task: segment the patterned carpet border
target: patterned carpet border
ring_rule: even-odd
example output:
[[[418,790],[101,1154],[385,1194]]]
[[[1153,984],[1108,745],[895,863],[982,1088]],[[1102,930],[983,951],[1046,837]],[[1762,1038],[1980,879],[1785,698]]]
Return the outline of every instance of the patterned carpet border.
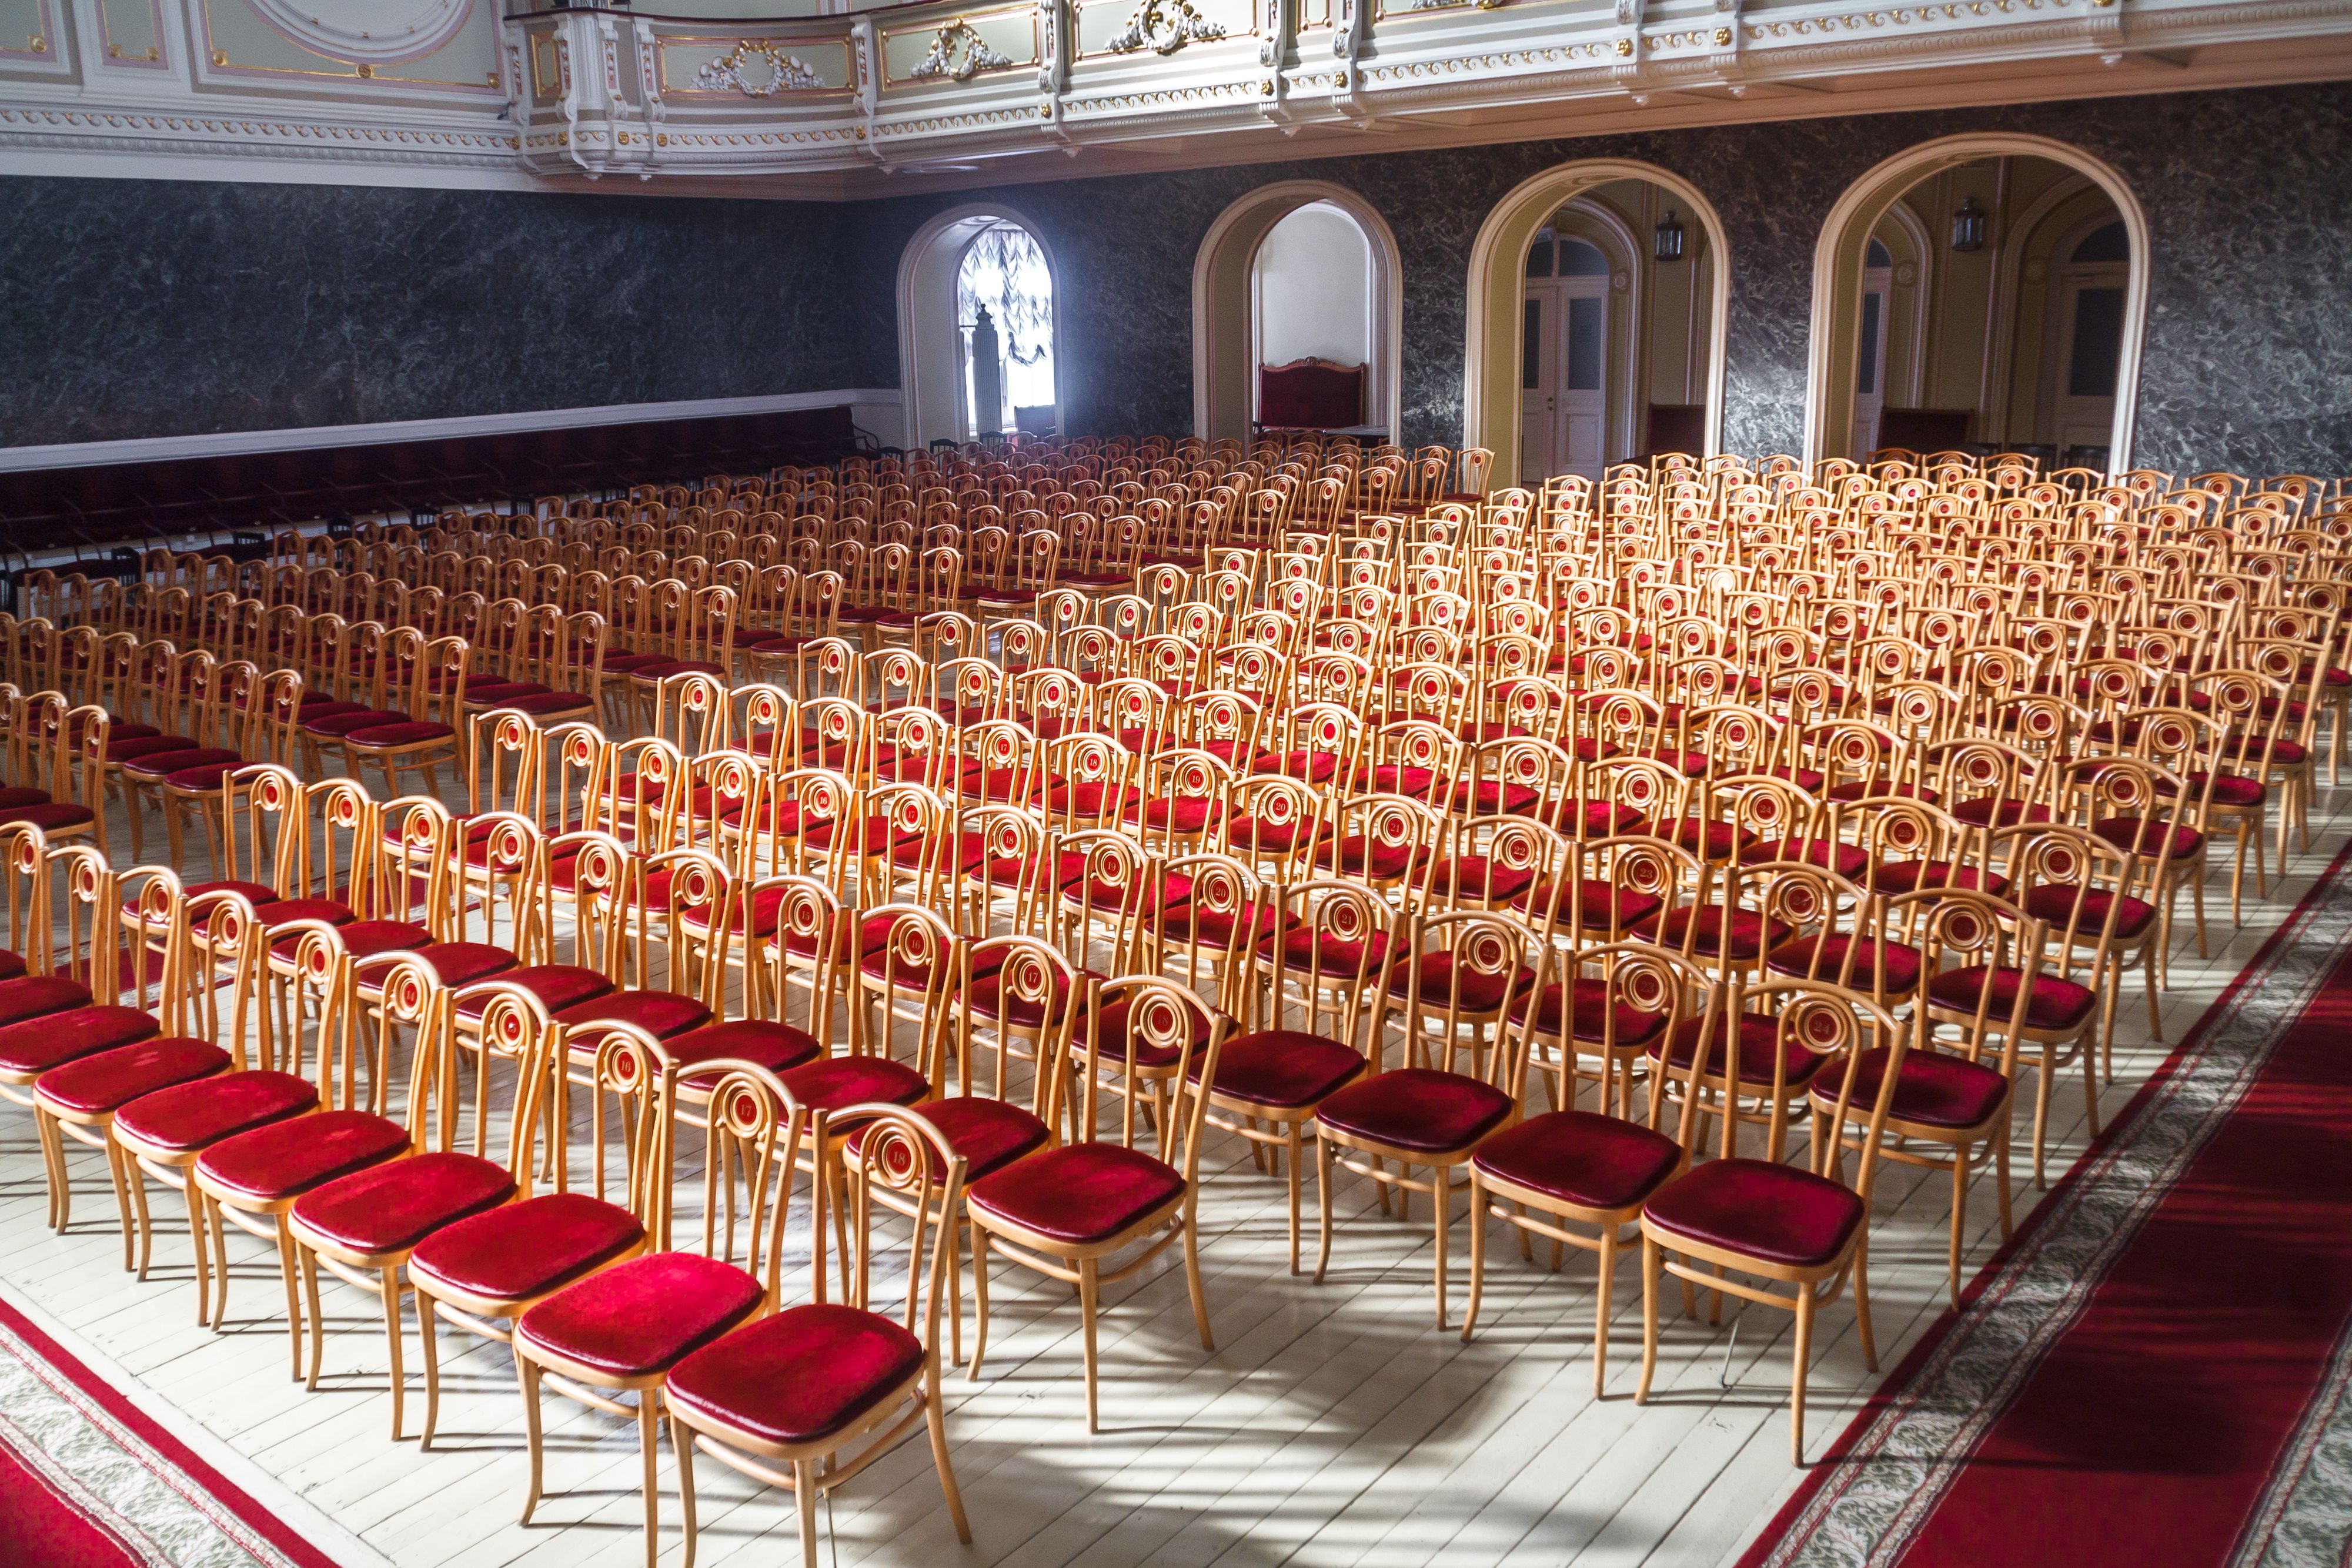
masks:
[[[2352,939],[2352,843],[2346,844],[2292,913],[2106,1130],[1971,1283],[1957,1313],[1947,1313],[1897,1368],[1740,1560],[1740,1568],[1886,1568],[1901,1556],[1979,1441],[2085,1306],[2111,1265],[2246,1092],[2278,1041],[2303,1013]],[[2352,1482],[2352,1389],[2332,1377],[2297,1436],[2315,1488]],[[2265,1500],[2273,1529],[2237,1559],[2240,1568],[2287,1568],[2345,1558],[2307,1555],[2280,1522],[2296,1517],[2284,1495]]]
[[[333,1561],[227,1480],[10,1305],[0,1299],[0,1442],[94,1528],[111,1537],[143,1568],[337,1568]]]

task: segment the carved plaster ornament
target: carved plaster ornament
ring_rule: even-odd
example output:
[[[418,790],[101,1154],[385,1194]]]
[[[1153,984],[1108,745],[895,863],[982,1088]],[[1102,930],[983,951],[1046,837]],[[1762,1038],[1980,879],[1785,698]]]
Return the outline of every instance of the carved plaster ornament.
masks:
[[[1227,28],[1201,16],[1190,0],[1140,0],[1121,31],[1107,44],[1111,52],[1130,53],[1148,47],[1160,56],[1172,55],[1192,41],[1213,41],[1224,38]]]
[[[964,18],[959,17],[935,32],[928,53],[908,75],[915,79],[944,78],[960,83],[970,80],[980,72],[1013,64],[1010,57],[992,47]]]
[[[782,90],[823,88],[823,78],[810,65],[783,51],[772,41],[741,40],[731,51],[703,65],[694,78],[693,90],[716,91],[731,88],[748,97],[765,98]]]

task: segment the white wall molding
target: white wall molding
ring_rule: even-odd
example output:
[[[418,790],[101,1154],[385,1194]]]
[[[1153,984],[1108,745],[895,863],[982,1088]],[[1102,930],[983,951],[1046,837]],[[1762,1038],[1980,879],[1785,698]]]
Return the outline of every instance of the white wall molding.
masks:
[[[1845,0],[1717,1],[1701,21],[1695,0],[1625,27],[1612,7],[1470,6],[1399,12],[1370,26],[1349,68],[1300,57],[1293,22],[1164,57],[1082,57],[1048,85],[1008,69],[955,86],[863,73],[858,89],[728,99],[663,82],[658,50],[711,33],[715,21],[643,16],[615,31],[608,13],[538,13],[500,22],[509,100],[432,101],[382,82],[265,83],[220,77],[175,53],[163,70],[0,68],[0,158],[13,172],[710,194],[823,201],[1118,173],[1721,124],[2341,79],[2352,71],[2352,0],[1983,0],[1857,10]],[[726,34],[869,49],[870,18],[832,15],[729,20]],[[892,12],[898,32],[953,21],[955,0],[910,0]],[[535,49],[562,41],[577,56],[560,89],[538,82]]]
[[[257,454],[476,436],[566,428],[721,417],[849,406],[855,422],[889,444],[893,432],[875,425],[897,419],[901,398],[898,389],[845,389],[806,392],[626,404],[260,431],[215,433],[98,442],[0,447],[0,473]]]

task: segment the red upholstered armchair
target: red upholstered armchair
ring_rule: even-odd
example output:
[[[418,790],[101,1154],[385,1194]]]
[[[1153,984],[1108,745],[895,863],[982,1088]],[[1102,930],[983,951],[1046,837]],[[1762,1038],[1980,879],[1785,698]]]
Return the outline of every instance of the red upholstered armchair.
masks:
[[[1263,429],[1347,430],[1363,423],[1365,365],[1344,366],[1311,356],[1279,366],[1259,366],[1257,424]]]

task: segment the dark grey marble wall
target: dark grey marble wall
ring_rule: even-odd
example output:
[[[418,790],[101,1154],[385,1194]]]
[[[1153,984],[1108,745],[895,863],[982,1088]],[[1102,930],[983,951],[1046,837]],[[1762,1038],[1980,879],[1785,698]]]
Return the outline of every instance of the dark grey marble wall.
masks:
[[[839,243],[848,209],[836,204],[184,182],[0,178],[0,446],[317,425],[817,390],[852,385],[850,342],[838,317]]]
[[[1467,253],[1486,212],[1520,179],[1574,158],[1626,157],[1658,164],[1694,183],[1723,215],[1731,266],[1725,443],[1738,451],[1797,450],[1801,439],[1813,246],[1830,207],[1848,185],[1883,158],[1935,137],[1968,131],[2014,130],[2069,142],[2118,168],[2147,208],[2153,235],[2151,315],[2142,370],[2136,459],[2159,467],[2352,472],[2352,86],[2332,84],[1678,131],[1066,182],[866,204],[859,210],[868,296],[856,320],[859,385],[895,381],[890,292],[899,254],[918,225],[951,202],[1000,199],[1034,218],[1055,251],[1066,291],[1066,404],[1077,431],[1177,431],[1190,427],[1191,265],[1209,225],[1229,203],[1257,185],[1294,177],[1327,180],[1360,192],[1395,228],[1402,257],[1404,436],[1412,443],[1459,439]]]
[[[1412,443],[1459,439],[1467,253],[1478,226],[1499,197],[1532,172],[1580,157],[1632,157],[1673,170],[1706,192],[1724,218],[1732,268],[1725,441],[1738,451],[1794,450],[1801,441],[1813,245],[1830,205],[1880,159],[1941,134],[1994,128],[2037,133],[2074,144],[2121,170],[2147,210],[2154,235],[2152,309],[2139,391],[2138,460],[2163,467],[2352,472],[2352,85],[2334,84],[1678,131],[1054,183],[841,204],[166,182],[0,178],[0,446],[896,384],[895,278],[904,246],[923,220],[954,202],[1001,200],[1033,217],[1055,251],[1066,295],[1065,403],[1078,432],[1178,432],[1191,425],[1191,272],[1197,248],[1219,212],[1255,185],[1307,176],[1354,188],[1388,217],[1402,249],[1404,436]]]

